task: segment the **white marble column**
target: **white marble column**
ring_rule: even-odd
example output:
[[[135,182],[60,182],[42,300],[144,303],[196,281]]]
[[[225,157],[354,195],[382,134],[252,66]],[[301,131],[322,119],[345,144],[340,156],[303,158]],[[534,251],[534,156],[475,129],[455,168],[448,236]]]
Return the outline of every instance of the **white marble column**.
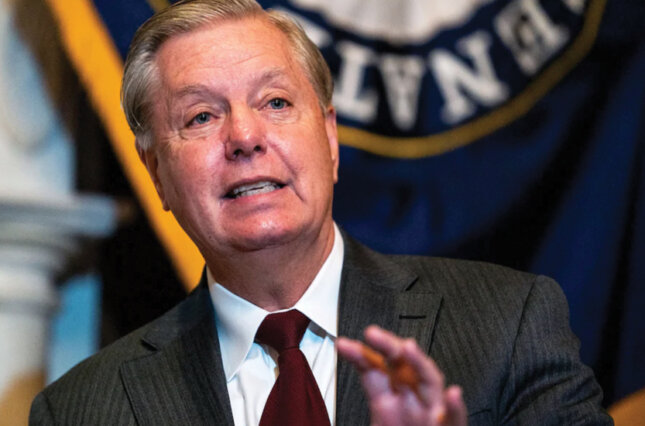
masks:
[[[56,279],[67,267],[70,259],[82,248],[84,240],[108,234],[113,226],[113,207],[107,199],[85,196],[61,197],[10,197],[5,194],[0,197],[0,414],[0,425],[14,425],[24,423],[31,399],[44,384],[44,369],[48,346],[50,323],[58,303]]]
[[[115,206],[108,198],[77,194],[73,188],[74,177],[73,145],[50,103],[37,66],[13,26],[8,2],[0,0],[0,426],[26,424],[29,406],[33,397],[43,386],[50,324],[58,302],[56,282],[86,241],[108,235],[115,225]]]

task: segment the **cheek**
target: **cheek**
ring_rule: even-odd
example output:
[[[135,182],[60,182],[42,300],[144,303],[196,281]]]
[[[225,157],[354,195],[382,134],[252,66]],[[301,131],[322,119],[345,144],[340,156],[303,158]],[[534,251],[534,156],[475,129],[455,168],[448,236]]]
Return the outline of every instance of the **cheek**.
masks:
[[[293,166],[294,168],[307,170],[311,172],[310,168],[315,167],[319,168],[323,167],[331,162],[331,156],[330,149],[322,121],[311,118],[296,126],[281,128],[274,132],[273,139],[282,156],[286,158]]]
[[[319,142],[317,145],[311,146],[307,149],[300,149],[292,153],[291,159],[295,165],[293,168],[301,184],[302,193],[301,194],[304,198],[312,200],[315,199],[321,201],[326,200],[327,194],[333,192],[333,165],[327,143],[326,145]]]
[[[191,146],[176,150],[167,153],[166,164],[167,166],[166,171],[163,175],[167,185],[172,188],[174,197],[185,201],[190,200],[192,196],[198,195],[200,191],[213,187],[213,170],[216,170],[215,161],[215,154],[198,146],[194,147]]]

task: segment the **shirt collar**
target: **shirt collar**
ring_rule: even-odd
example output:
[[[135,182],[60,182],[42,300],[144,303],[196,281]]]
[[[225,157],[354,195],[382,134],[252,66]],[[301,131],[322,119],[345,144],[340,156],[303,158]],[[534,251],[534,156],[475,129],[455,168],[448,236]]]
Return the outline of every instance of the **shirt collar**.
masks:
[[[232,379],[249,352],[259,326],[269,312],[234,294],[214,280],[207,268],[207,277],[211,298],[215,309],[216,323],[224,371],[227,382]],[[335,338],[337,334],[338,324],[338,300],[342,267],[344,255],[344,245],[342,236],[334,223],[334,243],[331,251],[315,278],[302,296],[291,309],[296,309],[307,316],[312,322],[323,330],[329,335]]]

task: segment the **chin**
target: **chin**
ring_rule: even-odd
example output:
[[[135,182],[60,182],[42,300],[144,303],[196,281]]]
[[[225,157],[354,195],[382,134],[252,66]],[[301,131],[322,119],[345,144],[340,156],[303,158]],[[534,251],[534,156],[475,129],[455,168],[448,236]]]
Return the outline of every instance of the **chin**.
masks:
[[[253,229],[248,229],[242,234],[235,238],[236,241],[235,246],[239,249],[246,251],[255,251],[287,244],[297,239],[302,233],[302,229],[290,227],[267,226],[263,226]]]

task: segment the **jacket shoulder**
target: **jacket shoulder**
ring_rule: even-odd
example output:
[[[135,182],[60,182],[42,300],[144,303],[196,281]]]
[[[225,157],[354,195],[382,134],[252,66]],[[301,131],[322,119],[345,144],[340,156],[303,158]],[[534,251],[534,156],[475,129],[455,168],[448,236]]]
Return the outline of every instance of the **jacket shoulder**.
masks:
[[[35,399],[31,411],[31,421],[35,424],[48,424],[44,421],[40,422],[36,417],[42,418],[45,413],[49,413],[52,419],[58,422],[68,419],[82,419],[85,424],[103,424],[106,418],[122,418],[126,424],[131,413],[127,396],[121,377],[121,366],[128,361],[148,356],[160,348],[171,343],[198,323],[203,317],[208,306],[202,301],[209,291],[201,285],[190,296],[160,317],[119,339],[78,364],[54,382],[46,387]],[[107,412],[110,417],[104,417]]]
[[[130,412],[127,396],[121,382],[119,370],[122,363],[126,360],[146,355],[147,350],[141,345],[141,337],[149,330],[150,325],[146,325],[118,340],[75,366],[54,382],[49,385],[37,395],[32,404],[30,416],[30,424],[104,424],[107,418],[106,413],[112,413],[117,416],[122,411],[123,424],[131,423],[126,419]]]
[[[389,259],[418,274],[422,281],[427,285],[447,293],[473,293],[478,291],[488,291],[499,296],[510,295],[525,297],[536,280],[542,279],[549,280],[549,279],[501,265],[478,261],[421,256],[389,255]]]
[[[526,296],[537,276],[533,274],[516,270],[511,268],[486,262],[417,255],[395,255],[376,252],[347,235],[344,235],[346,251],[344,268],[360,270],[361,274],[368,275],[375,280],[386,279],[397,276],[408,275],[416,275],[415,290],[441,293],[443,296],[459,293],[471,294],[480,291],[489,292],[503,296],[504,294],[521,298]]]

